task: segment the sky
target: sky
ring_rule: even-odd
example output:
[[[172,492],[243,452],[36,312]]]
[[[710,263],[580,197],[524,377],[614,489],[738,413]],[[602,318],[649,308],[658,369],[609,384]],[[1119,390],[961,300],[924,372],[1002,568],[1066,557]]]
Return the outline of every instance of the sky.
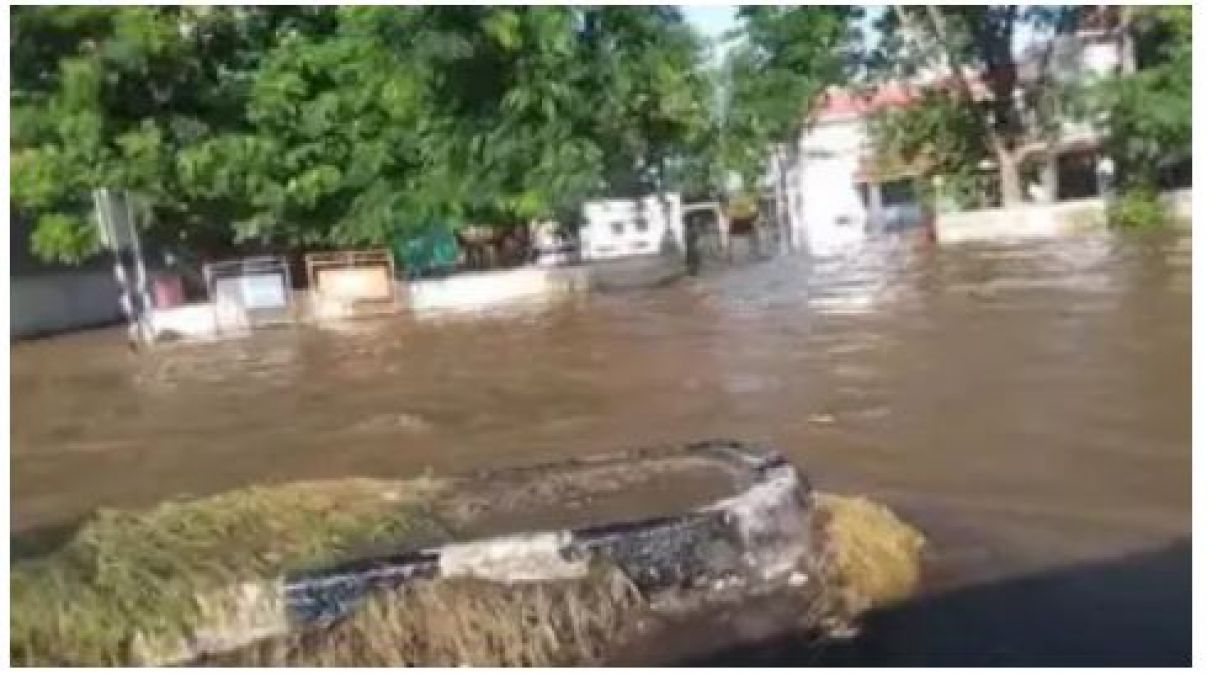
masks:
[[[739,5],[679,5],[688,22],[708,38],[714,41],[718,48],[713,54],[716,66],[721,64],[728,49],[732,44],[721,44],[718,38],[726,32],[738,26],[736,15]],[[885,11],[885,7],[868,6],[861,28],[864,34],[863,40],[870,44],[879,38],[874,26],[875,22]],[[1036,37],[1025,23],[1016,29],[1014,50],[1019,55]]]
[[[738,26],[737,15],[738,5],[679,5],[680,8],[688,22],[704,35],[715,41],[718,47],[714,57],[718,65],[722,62],[725,54],[731,44],[723,44],[717,39],[726,32]],[[884,9],[869,8],[862,27],[866,34],[873,30],[872,26],[875,20]]]
[[[681,5],[680,7],[687,21],[701,33],[719,46],[713,56],[718,66],[723,60],[727,45],[721,44],[718,39],[723,33],[737,26],[736,17],[737,5]]]
[[[687,20],[703,34],[714,38],[737,25],[735,19],[737,5],[682,5],[681,8]]]

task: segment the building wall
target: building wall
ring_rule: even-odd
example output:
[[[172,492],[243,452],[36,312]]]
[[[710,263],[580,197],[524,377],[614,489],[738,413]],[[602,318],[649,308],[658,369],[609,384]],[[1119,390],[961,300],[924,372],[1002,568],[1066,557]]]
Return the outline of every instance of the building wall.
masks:
[[[103,270],[67,270],[20,276],[15,275],[10,278],[10,314],[11,336],[15,338],[29,337],[116,323],[123,320],[119,299],[119,290],[111,272]]]
[[[588,202],[583,208],[584,222],[579,233],[583,260],[597,260],[637,255],[649,255],[664,252],[668,246],[681,251],[684,245],[681,199],[679,195],[671,193],[662,199],[657,195],[650,195],[638,200],[612,200]]]
[[[918,209],[912,205],[881,208],[878,190],[870,189],[866,199],[859,194],[860,158],[868,154],[867,114],[874,109],[907,105],[911,99],[909,93],[895,84],[881,89],[869,98],[859,98],[851,92],[839,91],[814,113],[821,116],[803,132],[799,140],[798,160],[788,173],[794,176],[787,195],[790,228],[794,242],[804,242],[811,252],[821,253],[844,248],[885,227],[885,219],[893,220],[897,211],[913,211]],[[1112,36],[1086,33],[1060,38],[1051,61],[1041,59],[1038,51],[1025,56],[1020,68],[1034,78],[1044,63],[1061,80],[1080,81],[1108,75],[1119,67],[1121,60],[1118,44]],[[1098,141],[1095,129],[1087,120],[1062,119],[1062,135],[1065,142],[1092,145]],[[913,81],[914,85],[937,81],[948,76],[946,68],[925,69]],[[908,220],[917,220],[917,213],[907,213]]]
[[[863,239],[867,214],[856,184],[860,156],[866,143],[865,124],[861,118],[853,117],[819,123],[807,129],[800,138],[799,164],[795,172],[799,179],[799,205],[793,214],[794,240],[805,242],[812,253],[824,254],[844,248]]]
[[[49,264],[37,259],[30,251],[31,221],[17,215],[10,223],[10,329],[12,338],[23,338],[115,323],[124,320],[119,301],[120,295],[110,265],[103,256],[97,256],[78,266]]]
[[[1183,189],[1172,190],[1165,193],[1166,202],[1170,208],[1173,216],[1187,224],[1191,221],[1193,213],[1193,190],[1190,188],[1181,188]]]
[[[1034,204],[1005,209],[1000,208],[941,214],[936,221],[936,233],[939,243],[955,243],[969,241],[998,241],[1058,237],[1106,228],[1106,204],[1100,197],[1047,204]],[[1191,218],[1191,189],[1166,192],[1164,196],[1177,225],[1188,226]]]

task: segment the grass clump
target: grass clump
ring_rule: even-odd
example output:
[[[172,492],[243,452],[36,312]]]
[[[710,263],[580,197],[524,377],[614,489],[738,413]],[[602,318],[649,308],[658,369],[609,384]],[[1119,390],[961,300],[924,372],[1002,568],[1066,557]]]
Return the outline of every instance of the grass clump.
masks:
[[[349,618],[332,627],[282,639],[275,639],[213,659],[214,663],[247,666],[325,666],[368,667],[400,666],[451,667],[458,666],[495,667],[578,665],[597,663],[606,647],[631,626],[634,613],[643,602],[637,589],[618,571],[600,569],[582,579],[512,584],[504,584],[466,578],[423,581],[375,596]]]
[[[864,497],[819,493],[817,497],[817,505],[821,513],[825,551],[822,559],[823,575],[843,614],[852,617],[870,608],[905,599],[916,590],[921,577],[921,552],[926,540],[920,532],[900,519],[888,508]]]
[[[594,664],[631,626],[646,603],[632,584],[615,568],[595,568],[585,579],[509,584],[462,578],[421,581],[374,595],[353,614],[336,624],[300,634],[284,635],[279,579],[283,572],[326,564],[378,549],[431,545],[451,538],[439,514],[452,491],[451,484],[427,480],[405,482],[351,479],[243,489],[203,499],[170,501],[148,511],[101,510],[61,548],[40,558],[14,561],[11,572],[10,662],[19,665],[138,665],[176,662],[235,648],[231,653],[205,658],[206,662],[264,666],[542,666]],[[864,498],[817,495],[824,546],[819,578],[831,598],[825,604],[852,618],[868,608],[907,597],[919,582],[922,535],[883,507]],[[236,648],[229,634],[246,640],[270,636],[259,643]]]
[[[1126,189],[1115,199],[1110,202],[1108,208],[1108,222],[1113,226],[1121,229],[1132,230],[1147,229],[1164,226],[1171,221],[1170,210],[1157,190],[1147,185],[1136,185]]]
[[[436,536],[443,529],[426,507],[442,489],[439,483],[425,479],[408,482],[349,479],[243,489],[203,499],[170,501],[148,511],[100,510],[61,548],[43,557],[13,562],[10,580],[10,656],[12,663],[27,665],[121,665],[138,663],[137,644],[139,637],[159,642],[190,635],[203,612],[209,613],[204,597],[248,580],[271,580],[287,570],[327,563],[384,542]]]

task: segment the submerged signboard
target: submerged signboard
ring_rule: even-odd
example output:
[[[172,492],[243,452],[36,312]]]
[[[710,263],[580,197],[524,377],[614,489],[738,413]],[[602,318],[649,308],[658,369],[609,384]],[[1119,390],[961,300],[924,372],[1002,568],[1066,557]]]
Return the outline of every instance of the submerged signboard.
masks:
[[[284,309],[288,304],[284,275],[280,273],[260,273],[221,278],[215,280],[215,291],[217,302],[233,303],[250,310],[265,309]]]
[[[291,284],[287,263],[282,257],[260,256],[235,260],[212,263],[205,266],[205,274],[211,299],[214,307],[217,330],[245,330],[261,324],[292,320],[291,296],[290,292]]]

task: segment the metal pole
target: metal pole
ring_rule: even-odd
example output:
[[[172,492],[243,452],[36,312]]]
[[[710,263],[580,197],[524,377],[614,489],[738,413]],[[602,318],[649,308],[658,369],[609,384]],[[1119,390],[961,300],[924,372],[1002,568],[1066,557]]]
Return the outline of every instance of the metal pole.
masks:
[[[118,243],[110,209],[111,197],[108,189],[100,188],[93,191],[94,206],[103,243],[110,249],[114,260],[113,272],[119,291],[119,305],[128,325],[128,338],[133,346],[138,346],[141,338],[129,279]]]
[[[137,325],[142,339],[149,343],[152,339],[152,331],[149,325],[149,314],[152,308],[152,302],[147,287],[147,274],[141,248],[140,237],[137,229],[135,213],[133,207],[133,199],[130,193],[126,192],[124,196],[127,209],[127,224],[130,230],[131,243],[134,260],[136,292],[139,303],[137,319]]]

